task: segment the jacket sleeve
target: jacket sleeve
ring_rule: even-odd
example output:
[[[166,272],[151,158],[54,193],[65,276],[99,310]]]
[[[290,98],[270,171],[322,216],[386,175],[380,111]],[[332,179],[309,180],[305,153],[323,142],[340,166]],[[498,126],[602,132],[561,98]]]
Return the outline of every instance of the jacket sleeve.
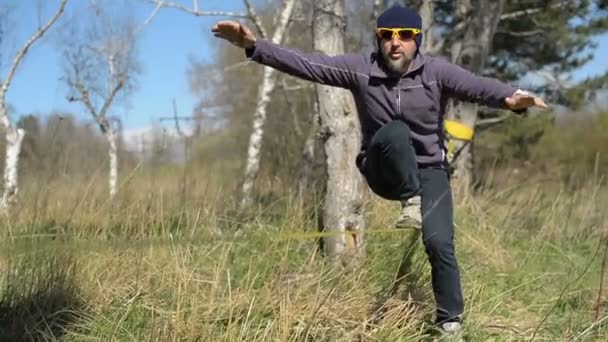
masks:
[[[327,85],[350,89],[356,87],[359,77],[369,78],[370,77],[361,70],[365,64],[363,55],[348,54],[335,56],[330,56],[317,53],[304,53],[300,51],[283,47],[265,40],[258,39],[254,48],[246,50],[247,57],[252,60],[259,63],[273,68],[299,78]]]
[[[472,102],[486,105],[491,107],[507,109],[505,99],[513,95],[518,89],[495,79],[479,76],[455,64],[449,63],[445,61],[436,61],[438,81],[442,86],[447,95],[462,101]]]

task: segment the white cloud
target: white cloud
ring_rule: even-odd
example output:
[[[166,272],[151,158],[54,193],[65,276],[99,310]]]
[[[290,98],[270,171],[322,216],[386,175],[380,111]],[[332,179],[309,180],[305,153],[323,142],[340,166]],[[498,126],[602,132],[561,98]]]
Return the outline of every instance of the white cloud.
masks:
[[[149,126],[123,130],[123,140],[127,149],[130,151],[135,152],[140,158],[145,158],[151,147],[160,145],[164,149],[169,149],[175,160],[182,160],[181,151],[181,138],[174,126],[149,125]],[[183,127],[182,130],[184,134],[191,134],[192,129],[188,127]]]

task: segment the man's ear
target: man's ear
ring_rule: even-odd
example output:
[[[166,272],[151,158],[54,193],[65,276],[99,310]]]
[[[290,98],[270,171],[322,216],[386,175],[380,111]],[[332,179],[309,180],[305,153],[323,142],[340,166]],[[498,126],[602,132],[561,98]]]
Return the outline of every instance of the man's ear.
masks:
[[[422,32],[417,35],[416,34],[415,41],[418,48],[418,50],[420,50],[423,39],[423,34]]]

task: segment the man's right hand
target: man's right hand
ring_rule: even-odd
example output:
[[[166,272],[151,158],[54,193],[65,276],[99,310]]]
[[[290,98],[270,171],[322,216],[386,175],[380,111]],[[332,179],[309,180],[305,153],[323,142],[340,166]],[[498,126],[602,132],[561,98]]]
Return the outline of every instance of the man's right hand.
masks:
[[[243,25],[238,22],[234,21],[220,21],[213,26],[211,30],[214,34],[215,37],[221,38],[226,40],[241,48],[245,49],[254,47],[256,40],[256,38],[252,31]]]
[[[530,94],[526,91],[519,89],[511,96],[505,99],[505,103],[507,107],[513,111],[518,112],[524,112],[527,108],[535,106],[547,109],[548,107],[544,101],[539,97],[534,96]]]

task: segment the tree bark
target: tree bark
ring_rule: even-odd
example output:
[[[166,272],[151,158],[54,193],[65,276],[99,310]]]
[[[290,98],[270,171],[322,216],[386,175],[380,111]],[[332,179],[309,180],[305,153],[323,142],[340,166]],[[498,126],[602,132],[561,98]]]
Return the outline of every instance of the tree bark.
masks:
[[[322,229],[328,232],[333,232],[338,235],[325,238],[323,242],[325,255],[334,257],[346,254],[353,255],[364,255],[362,232],[366,224],[363,209],[365,186],[361,176],[355,165],[355,159],[360,147],[361,139],[360,125],[353,100],[350,93],[342,89],[317,84],[316,88],[321,122],[321,133],[323,138],[327,169],[327,180],[322,219]],[[344,53],[344,37],[345,29],[344,0],[315,0],[314,4],[313,33],[315,50],[325,54],[334,55]]]
[[[112,127],[110,125],[105,134],[108,141],[109,149],[108,147],[109,163],[109,194],[111,199],[113,199],[117,193],[118,171],[118,163],[117,142],[116,135]]]
[[[0,201],[0,209],[5,210],[11,207],[16,202],[18,190],[18,163],[22,142],[25,135],[25,130],[13,126],[6,123],[4,123],[6,130],[6,151],[3,188],[2,198]]]
[[[270,95],[275,88],[276,80],[274,77],[275,70],[268,67],[264,67],[262,83],[258,91],[258,97],[252,127],[252,132],[250,136],[241,191],[240,209],[243,210],[249,207],[252,202],[252,194],[253,186],[259,170],[262,142],[264,131],[264,126],[267,116],[266,109],[270,99]],[[280,44],[283,40],[285,30],[293,11],[295,0],[285,0],[284,6],[279,16],[278,25],[271,40],[273,43]]]
[[[386,6],[386,0],[374,0],[373,3],[372,11],[370,21],[372,27],[375,27],[376,23],[376,21],[381,12]]]
[[[466,23],[462,37],[456,39],[451,48],[451,61],[460,65],[477,74],[483,73],[489,53],[490,53],[495,32],[504,8],[504,0],[491,1],[475,0],[459,0],[457,4],[457,17],[460,22]],[[454,171],[454,186],[457,193],[467,193],[476,182],[474,171],[474,145],[474,140],[464,146],[464,142],[456,142],[457,149],[463,147],[458,159],[453,163]],[[454,101],[447,116],[471,127],[475,127],[478,116],[478,104]]]
[[[301,201],[304,197],[308,188],[309,181],[312,173],[315,156],[315,149],[319,127],[319,106],[317,101],[315,99],[313,119],[310,130],[305,141],[302,153],[302,167],[298,182],[298,197]]]
[[[423,38],[422,46],[422,50],[430,54],[435,54],[439,52],[436,49],[435,42],[431,31],[434,23],[433,17],[434,13],[434,6],[432,0],[419,0],[418,5],[418,10],[422,20]]]

